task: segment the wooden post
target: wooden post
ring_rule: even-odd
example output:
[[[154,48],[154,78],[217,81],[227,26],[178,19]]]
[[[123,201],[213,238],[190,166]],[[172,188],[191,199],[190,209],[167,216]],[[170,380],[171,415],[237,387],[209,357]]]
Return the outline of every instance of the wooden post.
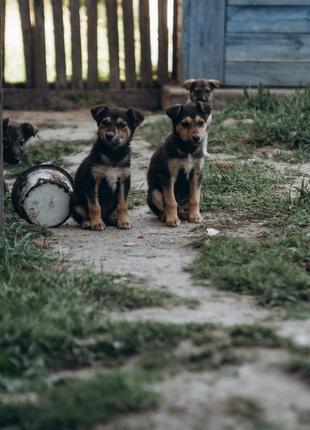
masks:
[[[71,35],[71,42],[72,64],[72,88],[83,89],[82,72],[82,62],[81,43],[80,20],[80,0],[70,0],[70,13]]]
[[[2,115],[3,111],[2,112],[3,102],[3,58],[4,42],[3,37],[1,37],[0,44],[0,233],[4,228],[4,188],[3,165],[3,135],[2,137],[3,132],[2,119],[3,119]],[[4,26],[4,19],[3,12],[4,10],[2,0],[0,0],[0,35],[2,35]]]
[[[32,34],[33,30],[31,25],[30,12],[29,0],[18,0],[21,21],[23,40],[24,53],[26,73],[26,86],[29,88],[33,87],[34,83],[34,71],[33,54],[32,56],[33,50],[33,45]]]
[[[135,88],[137,84],[136,77],[135,49],[134,29],[134,25],[133,6],[132,0],[123,0],[122,4],[123,6],[123,23],[124,29],[125,51],[125,56],[126,88]]]
[[[44,24],[45,20],[44,15],[44,0],[34,0],[34,13],[35,17],[34,38],[33,52],[32,59],[35,63],[35,71],[34,75],[35,79],[35,87],[43,89],[47,88],[46,56],[45,37],[45,29]]]
[[[167,0],[158,0],[158,81],[161,83],[166,83],[168,80],[168,36],[167,13]]]
[[[180,21],[179,17],[181,8],[179,4],[179,0],[174,0],[173,17],[173,47],[172,68],[172,78],[174,81],[178,81],[179,73],[179,53],[180,45],[179,41],[180,37],[179,38],[180,30]]]
[[[119,56],[119,40],[118,31],[117,8],[117,0],[106,0],[107,23],[108,35],[109,56],[110,74],[109,78],[110,88],[115,89],[120,89],[120,79]]]
[[[55,88],[66,88],[66,64],[65,53],[64,34],[63,15],[62,0],[52,0],[53,15],[54,27],[55,51],[56,63],[56,79]]]
[[[98,15],[97,8],[97,1],[93,0],[86,0],[87,10],[87,17],[88,21],[87,30],[87,37],[88,59],[88,68],[87,89],[93,89],[97,88],[98,80],[98,61],[97,50],[98,46],[97,39],[97,19]]]
[[[139,25],[140,29],[141,49],[141,65],[140,69],[141,79],[141,83],[142,87],[150,87],[152,84],[152,68],[151,55],[150,32],[150,25],[149,4],[149,0],[139,0]]]

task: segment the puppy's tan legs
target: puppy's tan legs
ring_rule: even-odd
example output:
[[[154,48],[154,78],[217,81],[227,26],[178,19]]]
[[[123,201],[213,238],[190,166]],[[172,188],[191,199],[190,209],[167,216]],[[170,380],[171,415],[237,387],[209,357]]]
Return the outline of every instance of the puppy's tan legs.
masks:
[[[106,227],[101,217],[101,207],[98,200],[98,196],[96,192],[94,199],[87,198],[88,203],[89,217],[90,218],[89,223],[89,227],[87,227],[88,221],[85,222],[85,227],[83,222],[83,227],[85,228],[90,228],[91,230],[100,231],[104,230]]]
[[[167,187],[163,187],[163,192],[165,207],[165,220],[167,225],[171,227],[175,227],[180,225],[180,220],[178,216],[177,209],[177,204],[174,193],[175,178],[171,177],[170,181]]]
[[[189,206],[189,210],[188,221],[194,223],[201,223],[203,219],[200,213],[200,204],[201,182],[201,171],[200,167],[197,163],[194,167],[194,171],[190,186]]]
[[[131,223],[129,222],[128,215],[128,209],[127,200],[125,194],[125,185],[123,180],[121,180],[120,183],[119,198],[118,205],[116,211],[117,224],[118,228],[123,229],[130,229],[131,227]]]

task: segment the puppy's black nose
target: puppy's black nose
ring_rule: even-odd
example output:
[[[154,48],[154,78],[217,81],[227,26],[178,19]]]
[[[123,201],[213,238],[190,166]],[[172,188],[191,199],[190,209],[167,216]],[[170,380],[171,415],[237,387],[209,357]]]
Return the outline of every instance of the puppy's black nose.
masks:
[[[112,132],[107,132],[106,135],[107,140],[112,140],[114,137],[114,133]]]
[[[192,136],[193,142],[198,143],[200,140],[200,136],[195,134]]]

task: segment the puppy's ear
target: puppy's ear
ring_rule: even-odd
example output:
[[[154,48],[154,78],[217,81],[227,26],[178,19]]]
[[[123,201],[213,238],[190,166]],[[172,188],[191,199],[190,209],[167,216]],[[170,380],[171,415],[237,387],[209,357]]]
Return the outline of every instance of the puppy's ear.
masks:
[[[91,112],[92,116],[97,123],[98,124],[101,120],[103,117],[107,115],[109,111],[109,107],[105,105],[101,105],[91,108]]]
[[[32,137],[33,137],[37,134],[38,130],[29,123],[22,123],[21,126],[20,125],[25,141],[26,141]]]
[[[212,110],[212,106],[208,103],[202,102],[198,102],[197,105],[198,108],[205,117],[209,116]]]
[[[138,111],[134,109],[129,109],[127,112],[129,119],[130,122],[133,127],[134,128],[138,127],[144,120],[144,116]]]
[[[176,105],[170,107],[166,109],[166,114],[171,118],[173,122],[176,122],[183,108],[184,107],[180,104],[176,104]]]
[[[189,80],[185,80],[182,85],[183,85],[183,86],[185,89],[190,90],[190,89],[192,85],[195,81],[195,79],[187,79]]]
[[[219,88],[221,84],[222,83],[218,80],[213,79],[209,79],[208,81],[212,89],[217,88]]]

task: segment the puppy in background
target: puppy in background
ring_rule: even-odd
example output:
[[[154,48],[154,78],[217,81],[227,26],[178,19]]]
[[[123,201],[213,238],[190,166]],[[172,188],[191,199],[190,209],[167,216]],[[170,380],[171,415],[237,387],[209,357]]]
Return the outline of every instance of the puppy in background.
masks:
[[[213,90],[220,87],[221,82],[219,80],[211,79],[189,79],[183,82],[183,87],[189,91],[189,97],[186,103],[193,103],[204,102],[208,103],[212,102],[213,98]],[[205,139],[203,147],[204,156],[208,156],[207,148],[208,142],[208,135],[207,133]],[[211,123],[212,119],[212,115],[211,114],[208,119],[208,127]]]
[[[24,147],[26,143],[29,139],[37,134],[38,130],[29,123],[25,122],[22,123],[10,120],[9,118],[3,118],[3,155],[4,163],[11,165],[16,165],[20,163],[22,158]],[[4,182],[4,188],[6,193],[9,190]]]
[[[211,112],[211,106],[207,103],[199,102],[195,104],[175,105],[166,110],[167,115],[172,119],[173,131],[167,138],[164,144],[158,147],[151,159],[148,171],[148,195],[147,199],[150,209],[164,222],[171,227],[177,227],[180,223],[180,218],[193,223],[202,223],[200,212],[200,195],[204,160],[203,145],[207,130],[207,125]]]
[[[99,231],[104,230],[106,224],[116,224],[121,229],[130,229],[131,225],[128,218],[127,199],[130,186],[130,158],[131,152],[130,143],[136,128],[143,122],[144,118],[142,114],[136,110],[132,109],[127,110],[118,108],[110,108],[104,104],[91,109],[91,113],[98,126],[98,137],[91,150],[90,154],[86,157],[77,170],[74,187],[74,191],[71,197],[71,205],[72,217],[84,228]]]

